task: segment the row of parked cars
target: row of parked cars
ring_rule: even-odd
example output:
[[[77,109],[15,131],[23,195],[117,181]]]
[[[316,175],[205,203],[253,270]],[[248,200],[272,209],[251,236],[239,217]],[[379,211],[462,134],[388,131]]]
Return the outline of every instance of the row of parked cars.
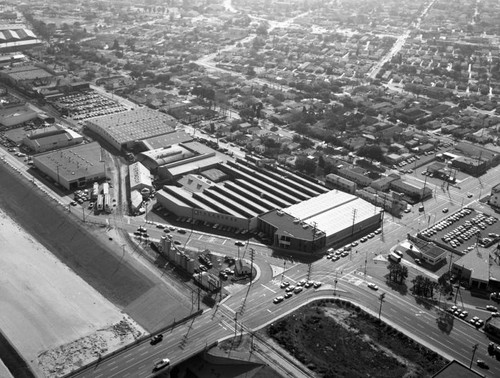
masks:
[[[350,244],[343,247],[343,248],[336,250],[333,248],[329,248],[326,253],[326,258],[335,261],[339,260],[342,257],[347,257],[352,249],[353,248],[359,245],[358,241],[355,241]],[[359,239],[359,242],[363,243],[381,233],[383,231],[380,229],[378,229],[373,232]]]

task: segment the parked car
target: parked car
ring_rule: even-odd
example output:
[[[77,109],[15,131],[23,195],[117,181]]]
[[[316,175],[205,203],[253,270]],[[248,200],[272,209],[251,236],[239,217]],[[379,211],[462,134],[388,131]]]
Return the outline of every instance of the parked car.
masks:
[[[372,283],[368,283],[368,285],[367,285],[370,289],[374,290],[378,290],[378,286],[376,284]]]

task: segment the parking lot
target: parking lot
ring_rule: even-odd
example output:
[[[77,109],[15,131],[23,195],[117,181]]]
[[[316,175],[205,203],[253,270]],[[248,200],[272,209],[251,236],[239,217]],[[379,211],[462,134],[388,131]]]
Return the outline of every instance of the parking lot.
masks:
[[[67,114],[68,117],[78,121],[100,116],[122,112],[128,110],[124,105],[122,105],[95,92],[87,92],[85,93],[81,93],[64,96],[57,99],[54,104],[62,114]]]
[[[464,255],[478,247],[482,247],[487,248],[500,238],[500,225],[497,217],[482,213],[470,208],[464,208],[443,219],[439,222],[424,230],[419,234],[425,237],[448,249],[452,249],[462,255]]]

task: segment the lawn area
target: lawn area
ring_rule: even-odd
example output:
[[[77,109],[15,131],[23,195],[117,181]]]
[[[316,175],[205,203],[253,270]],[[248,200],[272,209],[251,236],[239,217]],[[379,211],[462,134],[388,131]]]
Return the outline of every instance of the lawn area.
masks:
[[[271,337],[292,355],[320,377],[385,377],[430,377],[447,363],[445,359],[410,339],[400,332],[381,322],[376,318],[344,302],[332,300],[322,300],[304,307],[267,327],[267,335]]]

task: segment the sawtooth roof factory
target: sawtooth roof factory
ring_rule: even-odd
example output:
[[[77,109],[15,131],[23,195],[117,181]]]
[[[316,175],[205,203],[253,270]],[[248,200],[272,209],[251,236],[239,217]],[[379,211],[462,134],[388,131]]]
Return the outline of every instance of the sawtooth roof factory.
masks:
[[[156,193],[156,198],[162,206],[178,216],[187,218],[193,221],[199,221],[246,231],[257,230],[267,236],[275,248],[311,253],[321,250],[327,245],[339,244],[368,233],[379,227],[383,218],[382,210],[353,195],[335,190],[331,191],[315,181],[279,167],[259,164],[259,160],[226,159],[200,168],[188,156],[184,161],[180,159],[169,169],[182,174],[171,174],[172,184],[166,185]]]

